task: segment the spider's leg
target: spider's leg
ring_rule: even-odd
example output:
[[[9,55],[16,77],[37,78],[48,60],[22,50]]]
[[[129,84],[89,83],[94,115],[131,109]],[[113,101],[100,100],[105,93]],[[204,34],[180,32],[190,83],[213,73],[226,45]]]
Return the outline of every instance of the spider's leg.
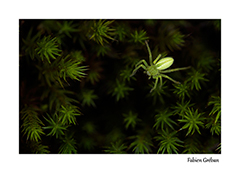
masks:
[[[150,90],[150,94],[156,87],[158,82],[158,76],[155,81],[154,87]]]
[[[166,78],[177,84],[180,84],[180,82],[176,81],[168,76],[163,74],[161,74],[161,76]]]
[[[143,59],[144,60],[140,60],[135,66],[135,67],[139,66],[139,64],[143,63],[147,68],[148,66],[147,62]]]
[[[146,44],[149,55],[149,59],[150,65],[153,65],[152,60],[152,54],[148,44],[146,40],[145,39],[145,44]]]
[[[146,70],[148,69],[142,64],[141,64],[135,68],[130,76],[131,77],[136,73],[138,69],[142,67],[145,71]]]
[[[184,70],[191,68],[190,65],[189,67],[185,67],[181,68],[172,69],[161,71],[161,73],[168,73],[177,71]]]
[[[159,54],[157,58],[153,61],[153,64],[157,64],[155,63],[161,58],[161,54]]]

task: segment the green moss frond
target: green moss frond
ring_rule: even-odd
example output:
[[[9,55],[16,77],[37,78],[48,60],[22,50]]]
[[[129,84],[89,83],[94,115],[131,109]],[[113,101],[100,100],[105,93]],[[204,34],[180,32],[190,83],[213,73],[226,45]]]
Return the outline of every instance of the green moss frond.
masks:
[[[21,118],[23,121],[21,128],[22,128],[23,135],[27,135],[27,140],[30,139],[28,140],[39,142],[37,141],[41,140],[41,135],[42,135],[46,134],[43,131],[42,126],[44,125],[42,121],[39,117],[39,112],[38,114],[39,109],[33,106],[24,105],[26,106],[21,110],[20,115],[21,113]]]

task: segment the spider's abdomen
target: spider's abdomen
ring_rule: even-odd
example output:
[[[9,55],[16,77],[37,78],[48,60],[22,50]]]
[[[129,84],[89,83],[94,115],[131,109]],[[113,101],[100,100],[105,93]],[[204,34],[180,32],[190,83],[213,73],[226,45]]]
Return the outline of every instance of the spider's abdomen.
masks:
[[[158,74],[158,70],[156,65],[152,65],[148,67],[147,70],[147,74],[150,76],[154,76]]]
[[[170,67],[173,63],[174,59],[170,57],[166,57],[162,59],[157,62],[156,65],[158,70],[164,70]]]

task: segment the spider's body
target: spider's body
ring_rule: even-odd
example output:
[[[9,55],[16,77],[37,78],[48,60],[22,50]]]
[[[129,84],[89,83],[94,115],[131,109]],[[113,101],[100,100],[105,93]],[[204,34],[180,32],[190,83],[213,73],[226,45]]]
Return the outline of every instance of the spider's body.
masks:
[[[150,77],[153,76],[157,75],[158,74],[158,70],[156,66],[154,65],[150,65],[152,66],[147,67],[147,73]]]
[[[135,66],[135,68],[130,76],[130,77],[134,75],[137,71],[139,68],[143,68],[149,77],[150,80],[151,76],[154,80],[155,78],[155,84],[153,88],[152,88],[150,92],[151,92],[156,88],[158,81],[159,78],[160,80],[160,88],[162,84],[162,77],[166,78],[174,82],[175,83],[179,83],[163,73],[167,73],[176,71],[183,70],[190,68],[191,67],[175,68],[177,69],[164,70],[170,67],[173,64],[174,60],[172,57],[167,57],[160,59],[161,58],[161,54],[159,54],[157,58],[152,62],[152,55],[149,47],[147,41],[145,41],[149,54],[150,65],[149,66],[145,60],[140,60]]]

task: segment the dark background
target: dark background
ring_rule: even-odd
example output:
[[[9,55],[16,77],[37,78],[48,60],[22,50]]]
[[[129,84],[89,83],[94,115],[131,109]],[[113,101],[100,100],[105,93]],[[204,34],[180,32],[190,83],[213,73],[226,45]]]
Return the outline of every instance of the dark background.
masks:
[[[77,124],[68,128],[68,132],[73,134],[75,140],[77,153],[108,153],[104,151],[107,147],[111,146],[111,142],[121,141],[128,147],[124,150],[128,153],[135,153],[130,146],[133,141],[130,137],[140,134],[143,130],[149,136],[152,145],[150,153],[157,153],[160,143],[153,138],[157,135],[157,131],[153,127],[155,120],[156,110],[164,110],[168,109],[174,111],[173,107],[179,99],[174,92],[175,88],[172,81],[163,78],[165,89],[161,95],[152,96],[149,92],[151,88],[149,85],[153,83],[154,79],[149,79],[142,69],[138,70],[134,77],[136,80],[132,78],[123,82],[128,87],[133,89],[125,94],[123,98],[117,99],[112,94],[117,79],[123,81],[121,74],[123,69],[134,69],[133,64],[134,60],[139,60],[144,59],[149,63],[147,48],[145,44],[140,42],[134,42],[131,34],[137,31],[144,30],[151,50],[155,59],[159,53],[167,52],[167,56],[174,57],[174,64],[169,68],[177,68],[189,66],[204,73],[205,77],[208,81],[201,83],[201,90],[189,90],[191,96],[184,99],[194,104],[193,108],[203,112],[207,119],[212,108],[208,106],[211,95],[220,96],[221,92],[221,73],[220,69],[221,45],[221,31],[220,20],[114,20],[110,27],[114,29],[115,34],[110,36],[116,40],[107,39],[108,43],[104,43],[103,46],[108,48],[105,54],[99,54],[101,45],[88,37],[92,34],[88,32],[93,20],[68,20],[73,22],[77,31],[71,32],[71,38],[64,33],[60,33],[55,22],[63,22],[63,20],[26,20],[20,19],[20,56],[19,60],[20,68],[20,81],[19,85],[20,97],[20,110],[27,104],[34,105],[41,109],[39,117],[46,124],[47,124],[41,116],[50,113],[49,109],[44,109],[42,105],[48,105],[50,98],[40,99],[41,95],[48,86],[38,78],[40,72],[35,65],[39,62],[32,60],[26,52],[26,47],[22,39],[26,38],[32,27],[32,37],[38,33],[42,36],[50,35],[61,38],[61,48],[65,54],[70,53],[76,50],[80,50],[85,58],[83,65],[87,65],[90,69],[86,72],[87,76],[80,81],[68,80],[69,85],[64,89],[74,92],[75,94],[68,96],[80,101],[74,104],[79,107],[82,116],[77,117]],[[217,153],[216,149],[221,140],[220,139],[221,135],[211,134],[209,129],[200,127],[201,135],[195,131],[194,135],[186,136],[187,130],[178,131],[178,138],[183,141],[189,138],[195,138],[200,141],[198,153]],[[57,139],[53,136],[42,135],[41,143],[49,148],[50,153],[58,153],[62,143],[62,139]],[[135,128],[130,127],[126,129],[123,114],[127,114],[130,110],[136,113],[141,121],[136,124]],[[83,98],[80,93],[86,89],[93,90],[95,95],[99,98],[93,100],[96,106],[82,105]],[[34,153],[31,141],[27,140],[19,128],[20,141],[20,153]],[[166,36],[169,33],[179,31],[183,36],[184,44],[180,45],[170,42]],[[170,73],[169,76],[182,83],[188,78],[188,70]],[[179,129],[184,125],[178,122],[180,115],[175,115],[171,117],[173,121],[177,122],[178,126],[174,126],[175,130]],[[98,74],[93,83],[88,75],[92,70]],[[125,30],[125,36],[122,40],[119,35],[119,27]],[[210,68],[199,68],[203,60]],[[203,59],[210,55],[212,61],[207,62]],[[179,147],[179,153],[183,153],[184,147]],[[23,124],[20,115],[19,127]]]

